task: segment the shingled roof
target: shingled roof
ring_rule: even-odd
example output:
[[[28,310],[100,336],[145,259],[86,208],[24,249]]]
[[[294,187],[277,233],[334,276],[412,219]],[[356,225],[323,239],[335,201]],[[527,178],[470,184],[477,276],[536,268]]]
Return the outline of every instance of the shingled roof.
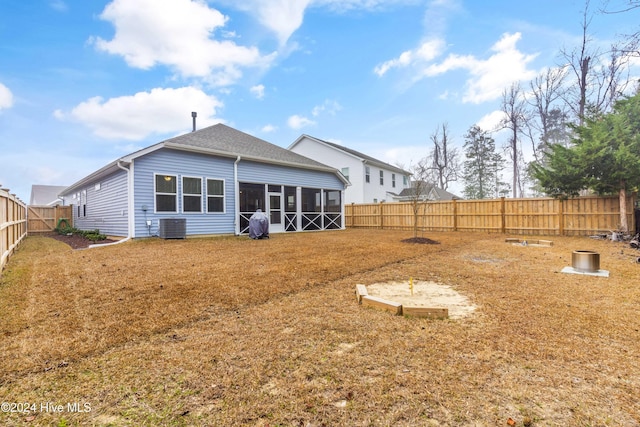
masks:
[[[461,200],[462,198],[441,188],[437,187],[433,184],[420,181],[422,183],[420,186],[421,193],[419,198],[427,198],[431,195],[436,200]],[[418,189],[417,183],[414,181],[411,188],[406,188],[396,195],[397,197],[405,200],[414,199],[416,196]]]
[[[240,156],[247,160],[251,160],[286,164],[296,166],[334,171],[336,169],[311,159],[235,129],[223,124],[218,124],[173,138],[163,142],[164,146],[169,148],[192,147],[214,152],[218,154],[227,154],[234,157]]]
[[[381,168],[392,171],[402,174],[409,175],[411,172],[406,171],[401,168],[382,161],[368,155],[352,149],[342,145],[323,140],[319,138],[304,134],[298,140],[298,141],[304,137],[314,140],[327,145],[333,148],[361,159],[365,161],[365,163]],[[289,148],[296,144],[294,142]]]
[[[346,179],[334,168],[321,163],[235,129],[223,124],[217,124],[196,131],[168,139],[120,158],[112,162],[77,182],[66,188],[61,194],[66,196],[76,191],[86,184],[105,177],[119,169],[121,164],[126,164],[143,155],[162,148],[191,151],[233,158],[240,156],[242,160],[246,160],[330,172],[334,173],[346,184]]]

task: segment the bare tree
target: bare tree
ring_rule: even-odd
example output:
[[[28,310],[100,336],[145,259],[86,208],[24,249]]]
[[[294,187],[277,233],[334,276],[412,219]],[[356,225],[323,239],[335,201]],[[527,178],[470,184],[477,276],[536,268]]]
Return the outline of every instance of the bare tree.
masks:
[[[424,213],[426,197],[426,191],[430,184],[428,183],[430,172],[430,166],[427,158],[424,158],[415,165],[411,165],[410,170],[412,174],[412,178],[410,198],[413,216],[413,227],[414,237],[418,237],[418,218]]]
[[[628,0],[614,1],[606,0],[601,11],[606,14],[613,14],[626,13],[640,8],[640,0]],[[619,49],[624,55],[633,56],[640,56],[640,30],[638,30],[634,33],[628,34],[623,34]]]
[[[580,46],[570,51],[563,49],[561,54],[566,66],[575,79],[576,83],[568,88],[565,100],[578,120],[579,125],[584,125],[585,113],[606,113],[611,110],[614,103],[624,92],[629,82],[629,57],[633,50],[629,46],[629,41],[623,43],[623,47],[612,46],[608,52],[602,52],[591,47],[592,41],[589,35],[589,27],[594,16],[590,11],[590,0],[586,0],[582,16],[582,40]],[[640,2],[636,0],[628,0],[629,4],[628,10],[640,7]],[[635,49],[638,47],[638,33],[636,33]]]
[[[592,58],[598,55],[597,51],[595,52],[590,51],[589,45],[591,40],[588,34],[588,29],[592,19],[592,16],[589,10],[590,1],[586,0],[582,16],[582,40],[580,46],[568,52],[564,47],[561,51],[561,55],[564,59],[568,68],[576,79],[576,84],[571,86],[567,92],[568,97],[566,102],[578,119],[580,125],[584,123],[585,112],[587,104],[587,95],[589,84]]]
[[[615,46],[612,46],[609,55],[609,61],[600,65],[598,69],[594,71],[594,80],[596,84],[593,100],[595,111],[606,112],[610,111],[615,101],[619,99],[626,89],[629,83],[629,57]]]
[[[509,152],[513,166],[513,197],[516,198],[520,180],[520,172],[521,166],[520,157],[520,137],[523,135],[529,135],[528,128],[529,127],[530,115],[526,107],[526,101],[518,82],[513,82],[509,89],[505,89],[502,94],[502,109],[504,116],[499,125],[499,129],[507,129],[510,131],[509,144]]]
[[[530,138],[533,144],[533,153],[536,163],[541,161],[545,150],[549,144],[552,136],[554,114],[557,114],[557,104],[564,94],[564,83],[567,72],[565,68],[550,68],[530,82],[530,94],[527,99],[537,120],[531,120],[531,128],[536,130],[540,135],[538,140],[532,135]]]
[[[451,147],[448,127],[448,123],[441,123],[430,137],[433,144],[433,148],[430,154],[428,162],[429,166],[428,168],[431,172],[431,180],[444,190],[447,190],[449,183],[457,180],[460,169],[459,154],[457,148]]]

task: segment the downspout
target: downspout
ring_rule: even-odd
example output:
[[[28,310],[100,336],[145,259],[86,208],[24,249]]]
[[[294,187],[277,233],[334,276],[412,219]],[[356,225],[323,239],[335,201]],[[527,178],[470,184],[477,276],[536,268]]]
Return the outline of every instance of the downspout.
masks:
[[[240,216],[239,203],[240,199],[239,192],[238,169],[238,164],[241,160],[241,156],[239,154],[234,163],[234,205],[235,203],[234,211],[235,209],[234,216],[234,232],[236,236],[240,235],[239,214]]]
[[[133,189],[131,175],[131,170],[121,164],[122,160],[118,160],[116,164],[118,168],[119,168],[127,172],[127,232],[127,237],[121,241],[126,241],[130,239],[134,236],[135,224],[135,218],[133,210]]]
[[[362,196],[362,202],[360,203],[368,203],[367,199],[366,199],[368,183],[366,181],[366,170],[367,164],[365,159],[362,159],[362,163],[363,167],[362,172],[363,172],[362,181],[363,184],[362,189],[362,193],[361,198]]]

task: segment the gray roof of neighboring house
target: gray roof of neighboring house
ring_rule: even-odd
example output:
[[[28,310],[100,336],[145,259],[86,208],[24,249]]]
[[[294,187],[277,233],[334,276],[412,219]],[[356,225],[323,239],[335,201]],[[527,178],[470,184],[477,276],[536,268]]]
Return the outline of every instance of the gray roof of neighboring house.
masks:
[[[307,135],[303,135],[303,137],[307,137],[321,142],[330,146],[334,148],[362,159],[367,163],[403,174],[407,174],[410,175],[411,173],[397,166],[394,166],[365,154],[355,150],[349,148],[342,145],[323,140],[318,138]]]
[[[121,163],[127,164],[136,158],[161,148],[192,151],[207,154],[236,158],[240,156],[242,160],[247,160],[331,172],[335,174],[347,185],[347,181],[337,169],[326,165],[235,129],[223,124],[217,124],[196,131],[168,139],[130,154],[114,161],[68,187],[61,194],[68,195],[78,190],[83,186],[102,178],[118,170]]]
[[[64,189],[65,191],[66,186],[42,185],[32,185],[29,205],[39,206],[43,206],[54,205],[58,202],[61,202],[59,195]]]
[[[445,190],[428,183],[424,183],[421,193],[421,195],[427,196],[433,191],[437,196],[437,200],[452,200],[454,199],[461,200],[462,198],[456,195]],[[415,186],[415,182],[412,182],[412,187],[403,189],[397,196],[404,198],[408,198],[415,197],[417,190]]]

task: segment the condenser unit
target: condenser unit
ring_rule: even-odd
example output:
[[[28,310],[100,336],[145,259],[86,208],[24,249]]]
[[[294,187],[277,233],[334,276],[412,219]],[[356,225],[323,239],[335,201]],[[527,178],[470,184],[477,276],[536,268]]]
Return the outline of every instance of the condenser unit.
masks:
[[[166,218],[159,220],[159,237],[166,239],[182,239],[186,238],[186,219],[182,218]]]

